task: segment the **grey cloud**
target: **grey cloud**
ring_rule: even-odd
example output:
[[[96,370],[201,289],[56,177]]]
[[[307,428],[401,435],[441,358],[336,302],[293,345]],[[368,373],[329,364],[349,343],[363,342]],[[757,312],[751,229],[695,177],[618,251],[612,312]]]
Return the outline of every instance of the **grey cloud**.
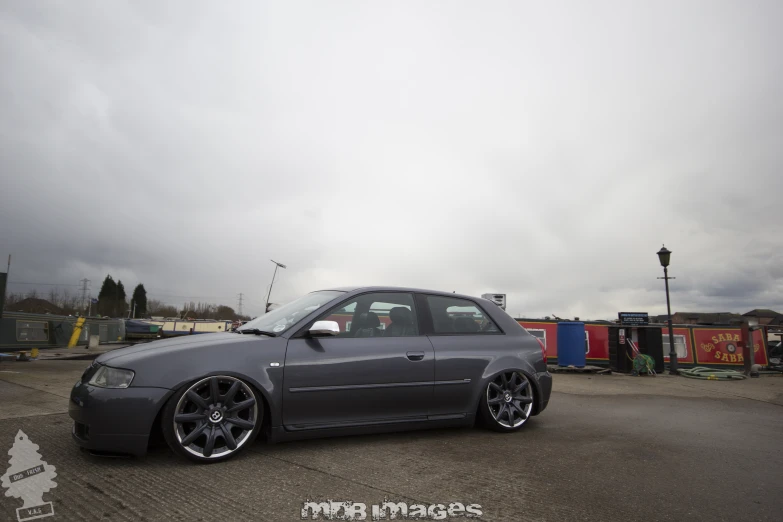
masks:
[[[775,3],[704,2],[635,4],[625,2],[517,3],[488,6],[452,2],[447,11],[427,2],[365,3],[215,3],[114,1],[95,4],[12,2],[0,6],[0,170],[0,255],[14,253],[13,280],[73,284],[84,276],[97,281],[110,272],[179,303],[183,296],[213,296],[225,301],[243,291],[253,314],[261,311],[275,258],[286,263],[272,298],[280,302],[320,287],[350,284],[399,284],[470,293],[507,292],[511,313],[612,318],[620,308],[661,312],[666,308],[655,251],[665,242],[672,251],[674,309],[743,311],[755,307],[783,308],[783,274],[781,266],[779,150],[783,149],[783,64],[774,53],[782,45],[777,27],[783,8]]]

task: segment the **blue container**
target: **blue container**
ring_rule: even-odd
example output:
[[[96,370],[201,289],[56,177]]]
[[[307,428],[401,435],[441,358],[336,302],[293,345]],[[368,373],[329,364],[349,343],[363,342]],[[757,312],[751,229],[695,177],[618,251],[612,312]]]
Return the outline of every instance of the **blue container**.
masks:
[[[586,363],[585,340],[585,326],[583,322],[560,322],[557,326],[557,354],[559,366],[565,366],[584,367]]]

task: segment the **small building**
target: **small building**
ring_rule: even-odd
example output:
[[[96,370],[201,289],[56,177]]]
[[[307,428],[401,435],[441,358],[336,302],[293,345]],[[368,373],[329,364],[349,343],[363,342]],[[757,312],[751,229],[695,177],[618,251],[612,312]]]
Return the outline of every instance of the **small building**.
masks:
[[[685,325],[712,325],[731,324],[733,321],[742,320],[743,316],[737,313],[725,312],[675,312],[672,316],[672,320],[674,324]],[[650,321],[656,323],[667,324],[667,315],[650,316]]]
[[[52,314],[40,314],[4,311],[3,315],[0,319],[0,350],[16,350],[36,348],[57,347],[67,346],[73,332],[78,317]],[[89,336],[94,335],[98,336],[101,343],[125,341],[125,324],[123,319],[116,319],[87,317],[77,341],[78,345],[88,344]]]
[[[759,325],[783,325],[783,314],[777,312],[770,309],[755,309],[741,315],[744,317],[753,317],[757,319]]]

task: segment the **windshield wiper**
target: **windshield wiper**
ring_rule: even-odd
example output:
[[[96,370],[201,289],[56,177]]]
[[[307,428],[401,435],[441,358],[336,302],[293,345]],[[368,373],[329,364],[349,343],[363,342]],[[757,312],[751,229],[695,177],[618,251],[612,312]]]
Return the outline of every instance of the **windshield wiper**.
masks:
[[[259,329],[244,329],[242,330],[238,330],[238,332],[244,334],[248,333],[252,333],[256,335],[265,335],[271,337],[275,337],[278,335],[275,333],[271,332],[263,331]]]

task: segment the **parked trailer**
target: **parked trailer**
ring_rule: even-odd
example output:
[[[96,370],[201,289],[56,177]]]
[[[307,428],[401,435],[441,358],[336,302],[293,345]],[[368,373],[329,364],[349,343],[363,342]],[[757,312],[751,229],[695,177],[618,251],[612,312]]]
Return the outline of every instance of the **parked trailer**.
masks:
[[[167,320],[162,322],[161,333],[162,337],[171,337],[194,334],[227,332],[232,330],[232,321],[218,320]]]
[[[0,321],[0,350],[19,350],[35,348],[58,347],[66,347],[73,333],[75,324],[80,317],[46,314],[37,314],[18,312],[5,311]],[[81,331],[78,336],[77,345],[87,345],[90,335],[98,335],[101,343],[124,341],[126,337],[124,319],[108,319],[91,317],[86,319]]]
[[[136,319],[108,318],[88,317],[85,321],[76,341],[76,345],[86,345],[91,335],[99,336],[100,343],[119,342],[194,334],[226,332],[231,330],[232,321],[187,320],[155,321]],[[53,347],[67,347],[79,317],[47,314],[37,314],[5,311],[0,321],[0,350],[18,350]]]

